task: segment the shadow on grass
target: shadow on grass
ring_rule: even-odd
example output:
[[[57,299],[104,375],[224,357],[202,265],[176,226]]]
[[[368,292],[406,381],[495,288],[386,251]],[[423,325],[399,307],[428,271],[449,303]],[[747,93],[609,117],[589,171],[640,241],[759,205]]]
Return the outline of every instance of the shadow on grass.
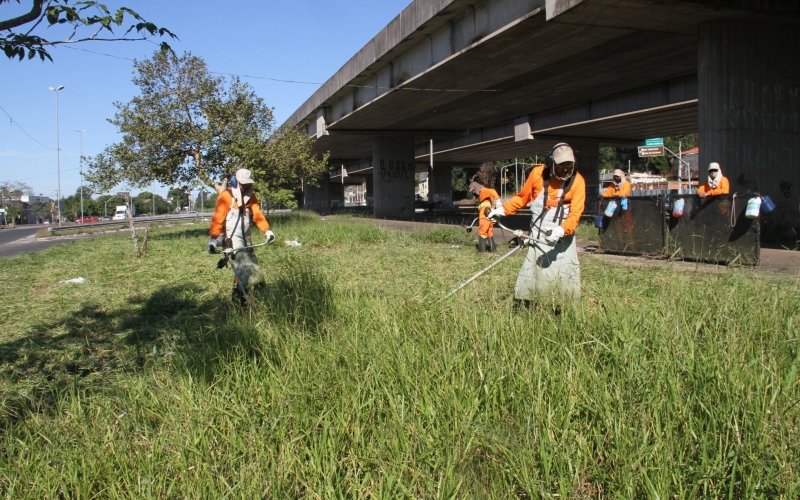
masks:
[[[15,340],[0,343],[0,429],[24,419],[32,413],[52,414],[61,396],[73,390],[89,393],[113,390],[115,378],[159,366],[186,370],[195,377],[213,379],[220,368],[230,357],[244,354],[252,358],[260,355],[261,351],[255,331],[249,322],[237,321],[230,313],[231,309],[216,297],[200,300],[198,287],[175,286],[161,289],[147,297],[134,298],[121,307],[113,308],[95,303],[87,304],[65,318],[37,323]]]

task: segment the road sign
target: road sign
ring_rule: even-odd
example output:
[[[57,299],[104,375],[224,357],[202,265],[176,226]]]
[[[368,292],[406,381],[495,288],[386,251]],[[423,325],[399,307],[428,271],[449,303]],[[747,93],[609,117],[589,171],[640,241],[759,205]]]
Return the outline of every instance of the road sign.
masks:
[[[645,146],[649,146],[653,147],[660,146],[664,146],[664,144],[663,137],[660,137],[656,138],[647,138],[645,141]]]
[[[654,147],[646,146],[638,146],[638,157],[660,157],[665,155],[665,151],[663,146],[652,146]]]

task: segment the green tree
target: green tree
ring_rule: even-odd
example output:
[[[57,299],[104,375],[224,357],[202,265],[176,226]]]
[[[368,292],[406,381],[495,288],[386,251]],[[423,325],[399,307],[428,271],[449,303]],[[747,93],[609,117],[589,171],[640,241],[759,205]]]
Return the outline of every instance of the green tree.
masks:
[[[13,17],[8,17],[10,13],[9,6],[3,4],[11,4],[12,0],[0,0],[0,7],[5,7],[6,19],[0,18],[0,47],[9,59],[30,59],[38,57],[42,60],[53,60],[46,47],[64,44],[72,44],[91,41],[132,41],[147,40],[155,36],[177,38],[173,33],[146,20],[133,10],[126,7],[121,7],[112,12],[104,3],[91,0],[76,1],[69,5],[69,0],[30,0],[31,7],[29,11]],[[37,34],[37,29],[63,27],[68,29],[66,39],[50,40]],[[161,48],[165,51],[171,51],[170,45],[162,41]],[[116,34],[115,29],[128,27],[121,35]],[[21,0],[14,0],[18,5]]]
[[[648,170],[656,172],[663,175],[668,175],[672,173],[672,166],[675,162],[675,156],[669,153],[670,150],[676,155],[681,151],[685,151],[699,145],[698,134],[685,134],[683,135],[673,136],[664,138],[664,145],[667,151],[665,157],[654,157],[646,158],[646,165]]]
[[[30,186],[23,182],[19,182],[3,181],[0,185],[0,209],[11,200],[19,200],[22,195],[29,195],[33,194],[33,190]]]
[[[270,188],[298,182],[300,178],[315,179],[327,170],[327,155],[319,159],[311,153],[311,138],[294,129],[282,130],[274,135],[274,119],[272,111],[248,85],[235,78],[228,85],[224,78],[210,75],[203,59],[187,53],[179,57],[171,53],[156,52],[151,59],[135,62],[134,83],[141,93],[127,104],[115,103],[117,111],[111,122],[118,127],[122,135],[122,141],[111,146],[88,162],[89,172],[86,177],[94,184],[105,189],[124,181],[134,186],[143,186],[155,181],[172,185],[192,185],[197,179],[209,186],[216,186],[213,181],[240,168],[247,168],[253,171],[262,187]]]
[[[7,209],[7,221],[14,221],[21,212],[20,207],[22,206],[19,202],[22,195],[29,195],[33,194],[33,190],[30,186],[23,182],[13,182],[5,181],[0,184],[0,208]]]
[[[176,211],[181,208],[185,208],[189,206],[190,193],[187,187],[173,187],[168,190],[167,197],[167,202],[171,208],[171,211]]]
[[[136,214],[148,214],[152,215],[163,214],[169,212],[169,206],[164,198],[155,193],[144,191],[133,197],[132,202],[135,208]]]
[[[453,167],[451,175],[451,183],[453,194],[453,200],[459,200],[467,196],[469,182],[467,169],[460,167]]]

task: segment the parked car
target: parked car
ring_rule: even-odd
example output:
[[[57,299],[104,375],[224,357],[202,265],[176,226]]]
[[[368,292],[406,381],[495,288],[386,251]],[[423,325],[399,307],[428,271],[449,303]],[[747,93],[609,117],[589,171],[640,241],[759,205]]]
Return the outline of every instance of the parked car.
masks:
[[[82,218],[77,218],[74,223],[93,223],[100,222],[100,218],[96,216],[85,216]]]

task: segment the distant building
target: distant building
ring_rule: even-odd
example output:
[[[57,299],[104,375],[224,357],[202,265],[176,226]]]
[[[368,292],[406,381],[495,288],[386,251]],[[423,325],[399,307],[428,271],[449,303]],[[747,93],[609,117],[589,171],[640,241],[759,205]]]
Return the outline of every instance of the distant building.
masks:
[[[646,196],[654,194],[657,192],[673,189],[677,189],[677,183],[670,182],[667,177],[661,175],[635,172],[626,176],[631,185],[631,192],[632,196]],[[613,182],[613,172],[605,172],[600,175],[600,179],[599,194]]]

